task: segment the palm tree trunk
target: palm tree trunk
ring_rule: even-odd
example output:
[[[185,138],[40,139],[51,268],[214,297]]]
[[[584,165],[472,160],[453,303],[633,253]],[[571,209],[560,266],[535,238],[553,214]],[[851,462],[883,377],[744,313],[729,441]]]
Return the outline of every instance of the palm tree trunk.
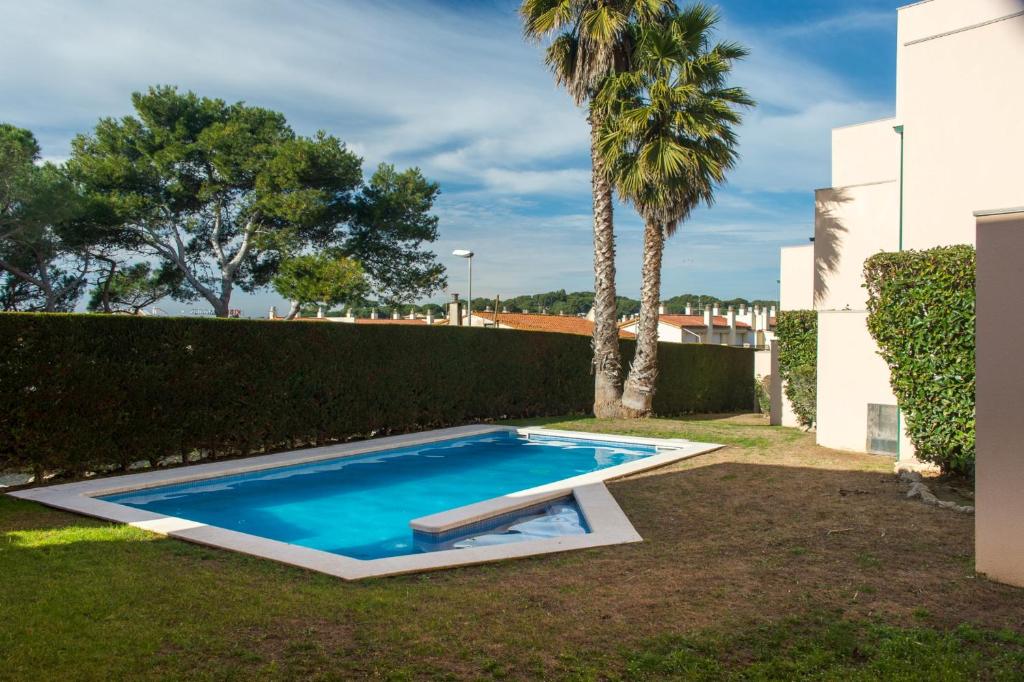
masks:
[[[663,226],[660,222],[645,220],[642,261],[641,305],[637,331],[636,351],[624,389],[622,401],[624,416],[635,418],[650,416],[652,410],[652,404],[658,370],[657,365],[657,350],[661,271],[664,242]]]
[[[592,183],[594,224],[594,265],[595,281],[593,351],[593,365],[595,377],[595,394],[593,410],[597,418],[612,418],[621,416],[622,385],[615,283],[615,251],[612,188],[605,174],[604,163],[597,151],[597,145],[600,123],[592,113],[589,120],[591,128]]]

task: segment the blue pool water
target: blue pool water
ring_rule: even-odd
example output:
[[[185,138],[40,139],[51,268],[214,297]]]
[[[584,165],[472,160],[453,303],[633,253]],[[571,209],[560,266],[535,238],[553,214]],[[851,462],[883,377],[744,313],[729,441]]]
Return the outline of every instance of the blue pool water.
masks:
[[[550,437],[523,437],[503,432],[260,471],[117,494],[100,498],[107,501],[364,560],[418,552],[409,523],[413,519],[654,455],[654,447]]]

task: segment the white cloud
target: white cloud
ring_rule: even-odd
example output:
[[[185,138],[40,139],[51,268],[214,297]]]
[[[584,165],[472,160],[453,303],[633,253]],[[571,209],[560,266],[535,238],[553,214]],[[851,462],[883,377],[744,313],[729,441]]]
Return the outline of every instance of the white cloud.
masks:
[[[873,11],[858,10],[803,23],[780,27],[775,30],[776,36],[789,38],[809,36],[819,36],[824,33],[832,34],[852,32],[884,30],[895,26],[896,20],[896,13],[892,11]]]

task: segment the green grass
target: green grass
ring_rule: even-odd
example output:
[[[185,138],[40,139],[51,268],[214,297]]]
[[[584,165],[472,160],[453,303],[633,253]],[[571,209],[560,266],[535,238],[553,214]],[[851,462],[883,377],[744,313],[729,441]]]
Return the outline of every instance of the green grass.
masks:
[[[737,635],[708,634],[696,637],[668,636],[649,642],[646,648],[626,654],[625,679],[752,680],[822,679],[827,680],[966,680],[973,679],[1018,680],[1024,668],[1024,638],[1012,631],[986,631],[965,625],[946,632],[925,628],[896,628],[884,625],[847,621],[834,617],[818,616],[802,620],[792,618],[776,625],[755,627]]]
[[[963,567],[971,520],[903,500],[874,459],[823,451],[801,432],[769,428],[749,419],[644,420],[631,428],[646,435],[690,433],[696,440],[732,440],[737,447],[651,475],[614,484],[612,490],[646,541],[639,543],[426,574],[350,583],[239,554],[206,548],[0,496],[0,679],[458,679],[931,680],[1022,679],[1024,591],[988,583]],[[552,420],[547,425],[612,433],[622,428],[591,420]],[[842,498],[836,490],[857,487],[873,494]],[[752,487],[768,502],[751,508]],[[877,519],[902,519],[879,532]],[[920,552],[903,553],[912,538]]]
[[[739,423],[722,418],[710,419],[705,415],[673,419],[653,418],[640,421],[614,420],[599,420],[591,417],[557,418],[547,418],[523,420],[508,420],[502,423],[517,426],[533,425],[556,429],[606,433],[611,432],[620,434],[658,438],[679,438],[696,441],[710,442],[747,448],[765,448],[780,442],[792,442],[804,435],[793,429],[766,429],[764,424],[755,418],[754,423],[744,422]]]

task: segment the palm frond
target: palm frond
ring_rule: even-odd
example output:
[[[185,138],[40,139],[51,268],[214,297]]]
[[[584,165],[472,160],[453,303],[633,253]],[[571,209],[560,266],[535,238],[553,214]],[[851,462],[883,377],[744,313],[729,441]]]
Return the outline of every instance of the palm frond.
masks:
[[[740,108],[755,104],[743,89],[728,84],[733,62],[748,55],[747,49],[736,43],[722,42],[712,45],[711,34],[719,20],[717,10],[699,3],[681,11],[668,13],[633,30],[634,42],[630,72],[608,76],[594,100],[605,116],[598,152],[605,158],[608,176],[623,199],[635,205],[645,219],[657,221],[670,236],[699,204],[712,204],[715,192],[737,160],[735,127],[741,122]]]

